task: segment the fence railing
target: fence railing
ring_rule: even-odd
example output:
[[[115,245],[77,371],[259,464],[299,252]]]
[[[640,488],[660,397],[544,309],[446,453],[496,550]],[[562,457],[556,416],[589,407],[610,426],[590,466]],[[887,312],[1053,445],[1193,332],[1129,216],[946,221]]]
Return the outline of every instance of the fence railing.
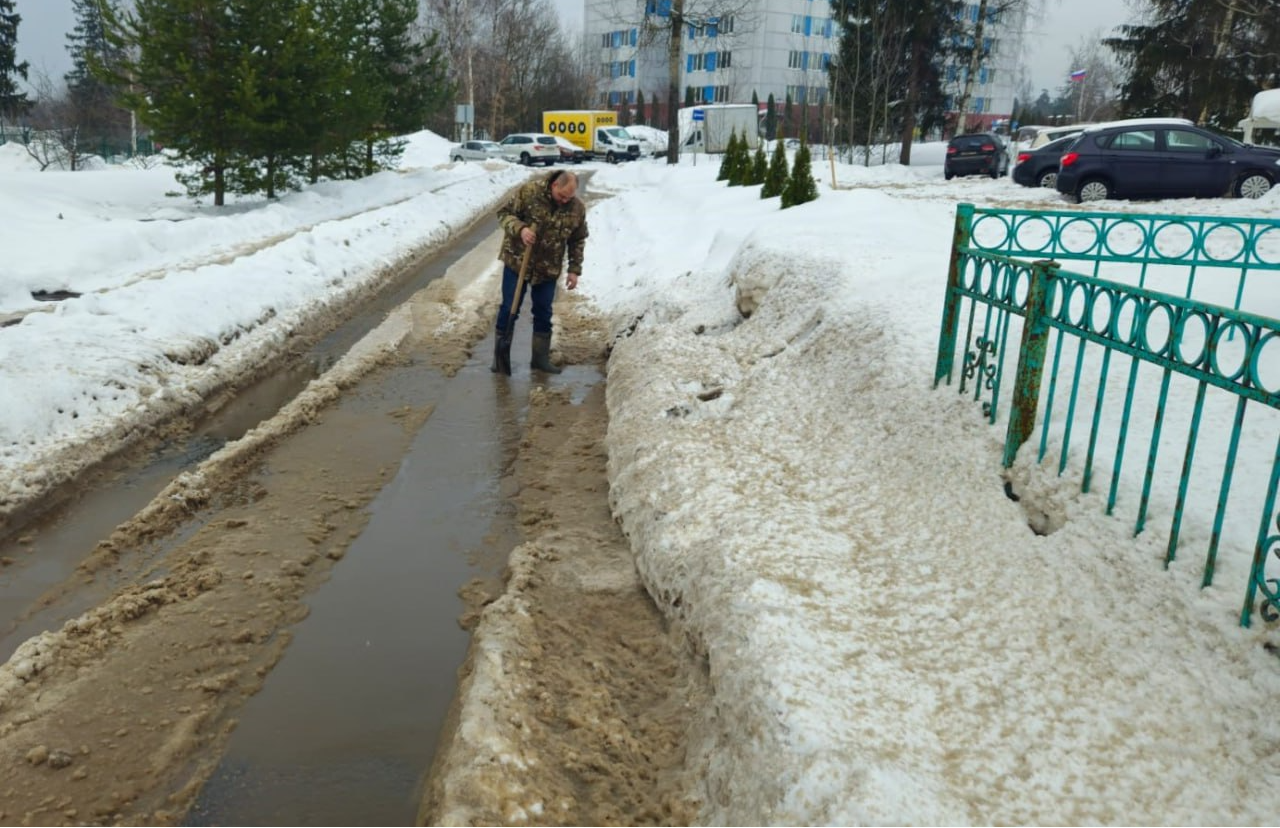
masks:
[[[1007,415],[1003,463],[1009,469],[1040,426],[1036,463],[1055,452],[1059,476],[1071,465],[1081,473],[1081,491],[1089,492],[1099,476],[1109,476],[1105,510],[1111,515],[1121,500],[1135,501],[1134,535],[1145,530],[1154,512],[1169,513],[1166,568],[1192,535],[1206,549],[1201,584],[1209,587],[1222,567],[1238,569],[1248,584],[1239,623],[1248,627],[1256,608],[1268,622],[1280,616],[1280,515],[1276,514],[1280,472],[1280,318],[1280,274],[1264,275],[1263,271],[1280,271],[1280,220],[979,209],[963,203],[957,211],[934,383],[953,382],[957,354],[962,360],[958,391],[973,395],[992,424]],[[1179,475],[1157,474],[1180,447]],[[1083,261],[1092,274],[1072,273],[1058,259]],[[1158,278],[1167,291],[1150,288],[1154,267],[1162,268]],[[1071,443],[1083,429],[1084,457]],[[1112,362],[1128,358],[1127,370],[1112,371]],[[1227,296],[1231,303],[1208,302],[1204,296]],[[1134,465],[1142,469],[1140,478],[1124,476]],[[1241,550],[1229,564],[1220,553]],[[1171,232],[1186,243],[1171,249]]]

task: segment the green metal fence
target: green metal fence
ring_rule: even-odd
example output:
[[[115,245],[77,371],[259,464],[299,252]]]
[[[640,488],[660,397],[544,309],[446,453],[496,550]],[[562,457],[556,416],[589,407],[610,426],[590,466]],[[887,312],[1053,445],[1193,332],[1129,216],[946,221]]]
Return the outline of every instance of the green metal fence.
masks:
[[[1058,475],[1078,468],[1084,493],[1102,476],[1108,476],[1106,510],[1110,515],[1125,498],[1135,502],[1134,534],[1141,533],[1156,511],[1169,513],[1166,568],[1193,535],[1206,549],[1201,584],[1208,587],[1225,562],[1220,552],[1240,549],[1238,567],[1248,584],[1239,623],[1248,627],[1256,610],[1269,622],[1280,616],[1280,515],[1276,514],[1280,471],[1280,293],[1280,220],[984,209],[963,203],[957,210],[934,385],[954,380],[957,357],[961,359],[959,390],[980,402],[991,424],[1007,416],[1003,465],[1009,469],[1040,427],[1036,463],[1056,453]],[[1157,473],[1180,448],[1179,475]],[[1071,442],[1083,429],[1084,455]],[[1128,359],[1127,370],[1112,371],[1112,362]],[[1168,416],[1172,407],[1188,413],[1183,419]],[[1091,272],[1065,270],[1064,260]],[[1124,472],[1140,467],[1140,478]]]

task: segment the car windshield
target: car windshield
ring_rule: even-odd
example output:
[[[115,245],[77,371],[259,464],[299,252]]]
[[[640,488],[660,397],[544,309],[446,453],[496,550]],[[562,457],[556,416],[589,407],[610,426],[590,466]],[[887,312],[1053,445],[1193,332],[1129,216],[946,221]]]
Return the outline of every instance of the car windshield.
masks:
[[[985,145],[994,146],[994,140],[988,136],[982,135],[973,135],[971,136],[959,136],[952,139],[951,145],[959,149],[971,150],[974,149],[980,149]]]
[[[555,145],[555,139],[550,136],[540,136],[535,139],[539,144],[550,145]]]
[[[630,139],[631,137],[627,131],[620,127],[613,127],[603,130],[611,137],[626,140]]]

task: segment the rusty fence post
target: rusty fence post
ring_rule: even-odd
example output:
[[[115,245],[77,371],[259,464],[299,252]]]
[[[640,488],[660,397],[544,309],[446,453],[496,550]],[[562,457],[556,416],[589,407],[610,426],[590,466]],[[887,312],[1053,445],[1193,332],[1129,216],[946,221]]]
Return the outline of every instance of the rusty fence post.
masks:
[[[1025,316],[1003,459],[1004,468],[1011,468],[1019,448],[1030,436],[1035,426],[1041,383],[1044,371],[1049,329],[1048,305],[1053,281],[1060,266],[1056,261],[1041,260],[1031,265]]]
[[[954,362],[960,312],[961,296],[959,292],[961,272],[962,251],[968,247],[971,239],[974,205],[967,203],[957,204],[952,247],[950,258],[935,372],[934,388],[945,378],[950,385]]]

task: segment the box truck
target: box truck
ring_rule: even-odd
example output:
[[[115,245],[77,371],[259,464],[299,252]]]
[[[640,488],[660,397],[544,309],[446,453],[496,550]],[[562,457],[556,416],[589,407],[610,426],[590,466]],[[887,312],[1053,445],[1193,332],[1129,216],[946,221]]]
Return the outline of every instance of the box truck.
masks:
[[[745,136],[749,148],[753,150],[759,145],[759,114],[757,106],[750,104],[709,104],[682,108],[677,113],[681,152],[720,153],[725,152],[731,134],[736,133],[740,137]]]
[[[617,125],[617,115],[613,111],[563,110],[543,112],[543,131],[551,135],[565,138],[584,150],[588,158],[603,158],[610,163],[640,158],[641,152],[640,142],[628,134],[624,128]]]

